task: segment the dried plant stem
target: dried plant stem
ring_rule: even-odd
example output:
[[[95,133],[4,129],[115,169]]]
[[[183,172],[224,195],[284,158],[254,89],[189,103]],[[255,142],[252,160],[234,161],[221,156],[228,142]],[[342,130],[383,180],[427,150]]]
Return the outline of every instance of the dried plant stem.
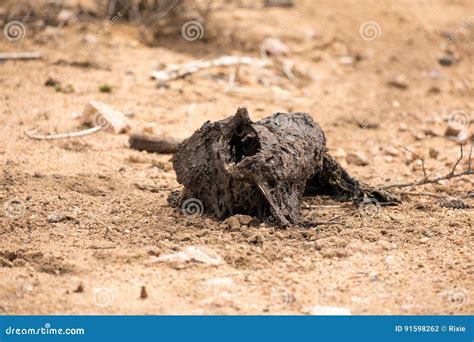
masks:
[[[403,192],[402,195],[411,196],[429,197],[440,198],[444,198],[453,197],[449,195],[445,195],[428,192]]]
[[[199,60],[181,64],[169,64],[165,69],[158,71],[151,72],[151,77],[157,80],[161,85],[172,80],[178,79],[190,74],[195,73],[201,70],[213,67],[231,66],[240,65],[250,65],[258,68],[262,68],[270,64],[269,60],[253,58],[251,57],[224,56],[210,60]]]
[[[456,161],[451,171],[446,175],[434,178],[430,178],[431,174],[426,176],[426,170],[425,172],[423,158],[415,154],[407,149],[406,150],[412,153],[419,158],[422,162],[424,177],[417,181],[408,182],[404,183],[393,184],[382,187],[383,189],[400,188],[411,187],[410,190],[417,186],[429,184],[434,184],[439,182],[443,180],[449,180],[455,178],[471,175],[474,175],[474,171],[471,167],[472,151],[472,142],[470,148],[468,169],[459,173],[455,173],[455,170],[460,161],[463,159],[463,144],[460,145],[460,157]]]
[[[40,53],[36,52],[14,52],[12,53],[0,53],[0,61],[13,60],[27,60],[40,59],[44,56]]]
[[[100,131],[104,127],[100,126],[96,126],[85,130],[73,132],[69,132],[56,134],[37,134],[35,129],[24,132],[26,136],[32,139],[39,140],[52,140],[69,138],[80,137],[86,136]]]
[[[442,176],[430,179],[422,179],[418,181],[414,182],[401,183],[397,184],[393,184],[386,186],[382,187],[383,189],[400,188],[409,187],[413,186],[414,187],[427,184],[434,184],[439,182],[440,181],[445,180],[449,180],[451,179],[469,175],[474,175],[474,170],[468,170],[458,173],[451,173],[444,176]]]

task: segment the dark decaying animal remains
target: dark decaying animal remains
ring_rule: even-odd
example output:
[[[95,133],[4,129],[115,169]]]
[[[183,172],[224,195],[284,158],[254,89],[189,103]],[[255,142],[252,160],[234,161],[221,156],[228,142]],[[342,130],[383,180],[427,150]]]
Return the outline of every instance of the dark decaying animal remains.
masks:
[[[358,203],[367,197],[382,202],[398,202],[397,198],[388,192],[365,185],[352,178],[328,153],[325,136],[320,126],[306,113],[275,113],[271,116],[254,123],[250,120],[247,108],[239,108],[234,116],[215,122],[207,122],[191,136],[179,145],[173,159],[173,165],[177,175],[177,180],[185,187],[179,198],[179,204],[191,199],[197,199],[201,203],[205,212],[212,213],[221,219],[236,214],[247,214],[280,226],[301,223],[300,202],[303,196],[327,195],[339,200],[352,200]]]

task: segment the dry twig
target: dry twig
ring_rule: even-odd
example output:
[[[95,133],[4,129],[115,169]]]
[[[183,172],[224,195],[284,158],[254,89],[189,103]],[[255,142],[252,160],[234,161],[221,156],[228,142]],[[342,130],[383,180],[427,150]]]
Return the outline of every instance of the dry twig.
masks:
[[[402,195],[411,196],[431,197],[438,198],[443,198],[452,197],[448,195],[444,195],[428,192],[410,192],[406,191],[408,192],[403,192]]]
[[[170,154],[176,152],[177,147],[180,142],[179,140],[166,137],[161,137],[148,134],[132,134],[129,139],[130,147],[135,150],[144,151],[155,153]]]
[[[39,140],[48,140],[63,139],[68,138],[81,137],[95,133],[100,131],[103,127],[101,126],[96,126],[91,128],[79,131],[74,132],[70,132],[55,134],[38,134],[36,129],[29,130],[25,132],[26,136],[32,139]]]
[[[419,155],[418,154],[403,146],[398,146],[401,148],[412,154],[417,159],[421,161],[422,167],[423,172],[425,180],[427,177],[427,175],[425,167],[425,162],[424,158]]]
[[[262,68],[266,66],[270,63],[269,60],[252,58],[253,57],[223,56],[218,58],[210,60],[198,60],[183,64],[171,64],[162,70],[152,72],[150,76],[161,84],[165,83],[172,80],[178,79],[190,74],[195,73],[201,70],[215,67],[241,65],[250,65],[258,68]]]
[[[429,184],[434,184],[439,182],[443,180],[449,180],[451,179],[469,175],[474,175],[474,171],[471,167],[472,151],[472,142],[470,150],[468,169],[459,173],[455,173],[455,169],[459,163],[463,158],[463,148],[461,143],[460,147],[461,151],[460,156],[457,160],[452,169],[451,172],[443,176],[432,178],[428,178],[432,175],[427,176],[424,168],[424,164],[422,161],[423,168],[425,175],[423,178],[417,181],[396,184],[392,184],[387,186],[382,187],[383,189],[400,188],[411,187],[410,190],[417,186]]]
[[[0,61],[13,60],[27,60],[40,59],[44,56],[40,53],[36,52],[15,52],[13,53],[0,53]]]

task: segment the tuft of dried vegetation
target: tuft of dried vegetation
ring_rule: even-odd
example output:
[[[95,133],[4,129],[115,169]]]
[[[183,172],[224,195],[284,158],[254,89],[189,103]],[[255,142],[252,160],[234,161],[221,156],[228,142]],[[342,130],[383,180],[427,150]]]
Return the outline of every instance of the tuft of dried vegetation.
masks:
[[[143,36],[147,41],[155,39],[161,35],[178,34],[181,30],[183,24],[191,20],[203,24],[209,20],[211,13],[221,5],[223,1],[213,0],[106,0],[74,1],[20,1],[6,0],[0,7],[0,26],[11,20],[17,20],[29,25],[33,29],[41,30],[49,26],[61,27],[73,22],[93,22],[99,20],[121,20],[133,23],[140,27]]]

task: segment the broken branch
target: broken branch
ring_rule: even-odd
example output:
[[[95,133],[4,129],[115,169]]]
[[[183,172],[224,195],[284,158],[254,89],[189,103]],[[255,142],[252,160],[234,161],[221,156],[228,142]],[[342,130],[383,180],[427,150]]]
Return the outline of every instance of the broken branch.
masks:
[[[402,195],[405,196],[416,196],[425,197],[444,198],[448,198],[453,196],[439,194],[428,192],[403,192]]]
[[[419,155],[418,154],[403,146],[398,146],[401,148],[412,154],[417,159],[421,161],[423,173],[424,175],[424,179],[428,178],[427,177],[427,175],[425,167],[425,162],[424,158]]]
[[[471,144],[471,148],[469,156],[469,160],[468,169],[462,172],[458,173],[454,173],[456,167],[463,158],[463,149],[461,144],[461,153],[450,173],[446,175],[434,178],[430,178],[429,179],[430,175],[426,176],[422,179],[417,181],[404,183],[394,184],[382,187],[382,189],[400,188],[411,187],[411,189],[417,186],[429,184],[434,184],[439,182],[443,180],[449,180],[451,179],[469,175],[474,175],[474,170],[471,169],[472,147],[472,142]]]
[[[40,59],[44,56],[40,53],[34,52],[15,52],[13,53],[0,53],[0,61],[13,60],[29,60]]]
[[[130,147],[135,150],[144,151],[155,153],[169,154],[176,152],[177,146],[180,142],[173,139],[168,139],[155,136],[147,134],[132,134],[129,139]]]
[[[432,179],[424,179],[417,182],[410,182],[406,183],[394,184],[383,187],[381,188],[385,189],[398,188],[402,188],[412,186],[414,187],[427,184],[433,184],[443,180],[449,180],[453,178],[456,178],[468,175],[474,175],[474,170],[467,170],[460,173],[454,174],[450,174]]]
[[[172,80],[178,79],[190,74],[195,73],[201,70],[213,67],[241,65],[250,65],[258,68],[262,68],[268,65],[270,61],[263,59],[258,59],[250,57],[228,56],[224,56],[210,60],[198,60],[183,64],[170,64],[165,69],[158,71],[151,72],[152,79],[155,79],[161,84],[165,83]]]
[[[455,163],[451,171],[451,174],[454,174],[456,168],[459,163],[463,158],[463,144],[460,144],[460,156]]]
[[[25,132],[26,136],[32,139],[39,140],[48,140],[63,139],[68,138],[81,137],[95,133],[100,131],[103,127],[101,126],[96,126],[91,128],[79,131],[74,132],[70,132],[55,134],[40,134],[34,133],[38,131],[35,129],[29,130]]]

